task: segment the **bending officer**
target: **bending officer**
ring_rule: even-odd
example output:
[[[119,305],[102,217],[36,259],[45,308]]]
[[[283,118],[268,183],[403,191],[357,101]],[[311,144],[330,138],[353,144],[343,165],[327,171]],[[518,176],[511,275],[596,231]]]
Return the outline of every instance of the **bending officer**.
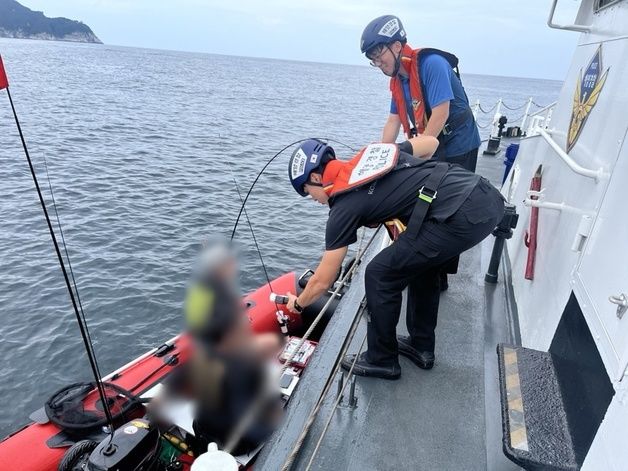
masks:
[[[350,244],[357,242],[357,229],[397,218],[408,227],[394,242],[375,256],[366,268],[365,285],[369,317],[367,332],[368,350],[361,354],[354,368],[355,374],[393,379],[400,377],[398,354],[404,354],[421,368],[430,369],[434,363],[435,332],[439,301],[439,268],[446,261],[479,243],[492,231],[503,215],[504,208],[502,196],[488,181],[456,165],[429,159],[438,145],[437,139],[430,136],[417,136],[402,144],[378,143],[367,146],[349,161],[337,160],[333,148],[321,141],[313,139],[304,142],[294,151],[289,164],[289,177],[294,188],[302,196],[310,195],[312,199],[330,208],[326,226],[325,249],[320,264],[299,297],[289,294],[288,308],[294,312],[300,312],[324,293],[333,283]],[[403,289],[407,286],[409,291],[406,318],[409,337],[396,336],[396,327],[399,320]],[[343,367],[349,368],[354,358],[350,355],[343,360]]]

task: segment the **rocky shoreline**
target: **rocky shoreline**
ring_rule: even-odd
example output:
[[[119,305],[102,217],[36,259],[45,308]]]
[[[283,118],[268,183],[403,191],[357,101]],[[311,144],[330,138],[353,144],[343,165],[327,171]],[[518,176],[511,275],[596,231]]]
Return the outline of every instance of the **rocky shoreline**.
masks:
[[[33,11],[14,0],[0,0],[0,37],[9,38],[51,40],[103,44],[87,25],[81,22],[61,17],[57,18],[46,17],[43,12]]]
[[[50,33],[27,34],[22,31],[9,31],[0,27],[0,37],[3,38],[28,39],[47,40],[77,42],[102,44],[102,41],[92,33],[75,32],[61,36],[56,36]]]

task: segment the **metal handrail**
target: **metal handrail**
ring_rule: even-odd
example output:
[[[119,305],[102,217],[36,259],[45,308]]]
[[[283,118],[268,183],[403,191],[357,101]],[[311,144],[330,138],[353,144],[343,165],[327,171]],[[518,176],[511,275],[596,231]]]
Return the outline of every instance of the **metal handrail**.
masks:
[[[542,127],[546,130],[549,126],[556,102],[547,106],[538,112],[530,116],[530,123],[526,132],[528,137],[535,135],[537,127]]]
[[[553,108],[557,105],[557,101],[555,101],[542,108],[533,112],[528,115],[529,117],[533,117],[543,113]]]
[[[526,197],[523,201],[523,204],[527,207],[532,207],[548,209],[555,210],[560,212],[565,211],[575,213],[584,213],[581,209],[573,207],[568,205],[563,202],[559,203],[546,201],[544,199],[544,190],[538,191],[529,190]],[[532,199],[532,197],[536,197],[538,199]]]
[[[592,30],[592,25],[580,25],[576,24],[568,25],[560,25],[553,22],[553,18],[558,0],[553,0],[552,6],[550,12],[547,23],[550,28],[566,30],[588,33]]]
[[[574,161],[554,140],[547,131],[539,127],[537,127],[535,131],[542,136],[545,140],[556,153],[568,166],[572,171],[580,175],[593,179],[597,182],[603,177],[604,173],[602,167],[596,170],[584,168]]]

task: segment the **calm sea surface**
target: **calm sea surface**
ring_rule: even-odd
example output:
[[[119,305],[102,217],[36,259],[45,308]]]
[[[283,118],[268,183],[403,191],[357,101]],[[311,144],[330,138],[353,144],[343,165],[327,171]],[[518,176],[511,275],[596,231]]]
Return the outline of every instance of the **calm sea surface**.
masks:
[[[111,371],[182,330],[181,305],[192,262],[202,241],[213,235],[229,236],[240,206],[236,185],[245,193],[264,164],[283,147],[303,137],[329,137],[354,148],[378,139],[388,112],[389,95],[386,77],[371,67],[297,62],[80,44],[0,39],[0,48],[26,140],[48,202],[52,200],[46,177],[45,161],[82,300],[102,372]],[[51,393],[65,384],[91,378],[78,330],[4,90],[0,93],[0,437],[26,422],[30,412],[42,406]],[[288,151],[271,163],[246,206],[271,278],[289,271],[314,267],[323,248],[324,208],[296,195],[287,180]],[[558,98],[561,82],[476,75],[462,75],[469,99],[488,109],[501,97],[508,106],[519,107],[531,96],[537,104],[546,105]],[[249,291],[265,281],[248,227],[243,219],[236,237],[241,247],[242,287]],[[348,158],[353,152],[338,143],[337,153]],[[489,122],[493,113],[479,116],[480,126]],[[509,113],[513,120],[524,114],[521,109]]]

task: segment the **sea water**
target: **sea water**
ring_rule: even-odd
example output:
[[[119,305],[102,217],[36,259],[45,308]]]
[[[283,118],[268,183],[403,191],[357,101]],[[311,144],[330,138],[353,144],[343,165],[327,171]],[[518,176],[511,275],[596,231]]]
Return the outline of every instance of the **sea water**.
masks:
[[[0,50],[10,82],[10,89],[47,203],[53,215],[51,187],[80,296],[103,375],[180,332],[184,326],[181,307],[193,260],[203,241],[216,236],[230,237],[244,195],[261,169],[279,150],[304,137],[331,138],[339,156],[350,157],[361,145],[378,140],[388,114],[390,97],[386,77],[373,67],[275,60],[69,43],[0,39]],[[71,382],[92,379],[69,299],[27,165],[5,91],[0,91],[0,405],[0,437],[19,427],[56,390]],[[271,163],[252,192],[246,210],[271,280],[288,271],[315,268],[324,247],[325,208],[295,194],[286,177],[291,147]],[[506,110],[512,124],[518,124],[529,96],[540,106],[556,100],[562,83],[554,81],[463,74],[463,81],[471,103],[479,99],[487,112],[500,97],[515,111]],[[252,290],[266,281],[246,217],[242,218],[235,236],[240,248],[242,290]],[[494,111],[477,116],[485,139]]]

